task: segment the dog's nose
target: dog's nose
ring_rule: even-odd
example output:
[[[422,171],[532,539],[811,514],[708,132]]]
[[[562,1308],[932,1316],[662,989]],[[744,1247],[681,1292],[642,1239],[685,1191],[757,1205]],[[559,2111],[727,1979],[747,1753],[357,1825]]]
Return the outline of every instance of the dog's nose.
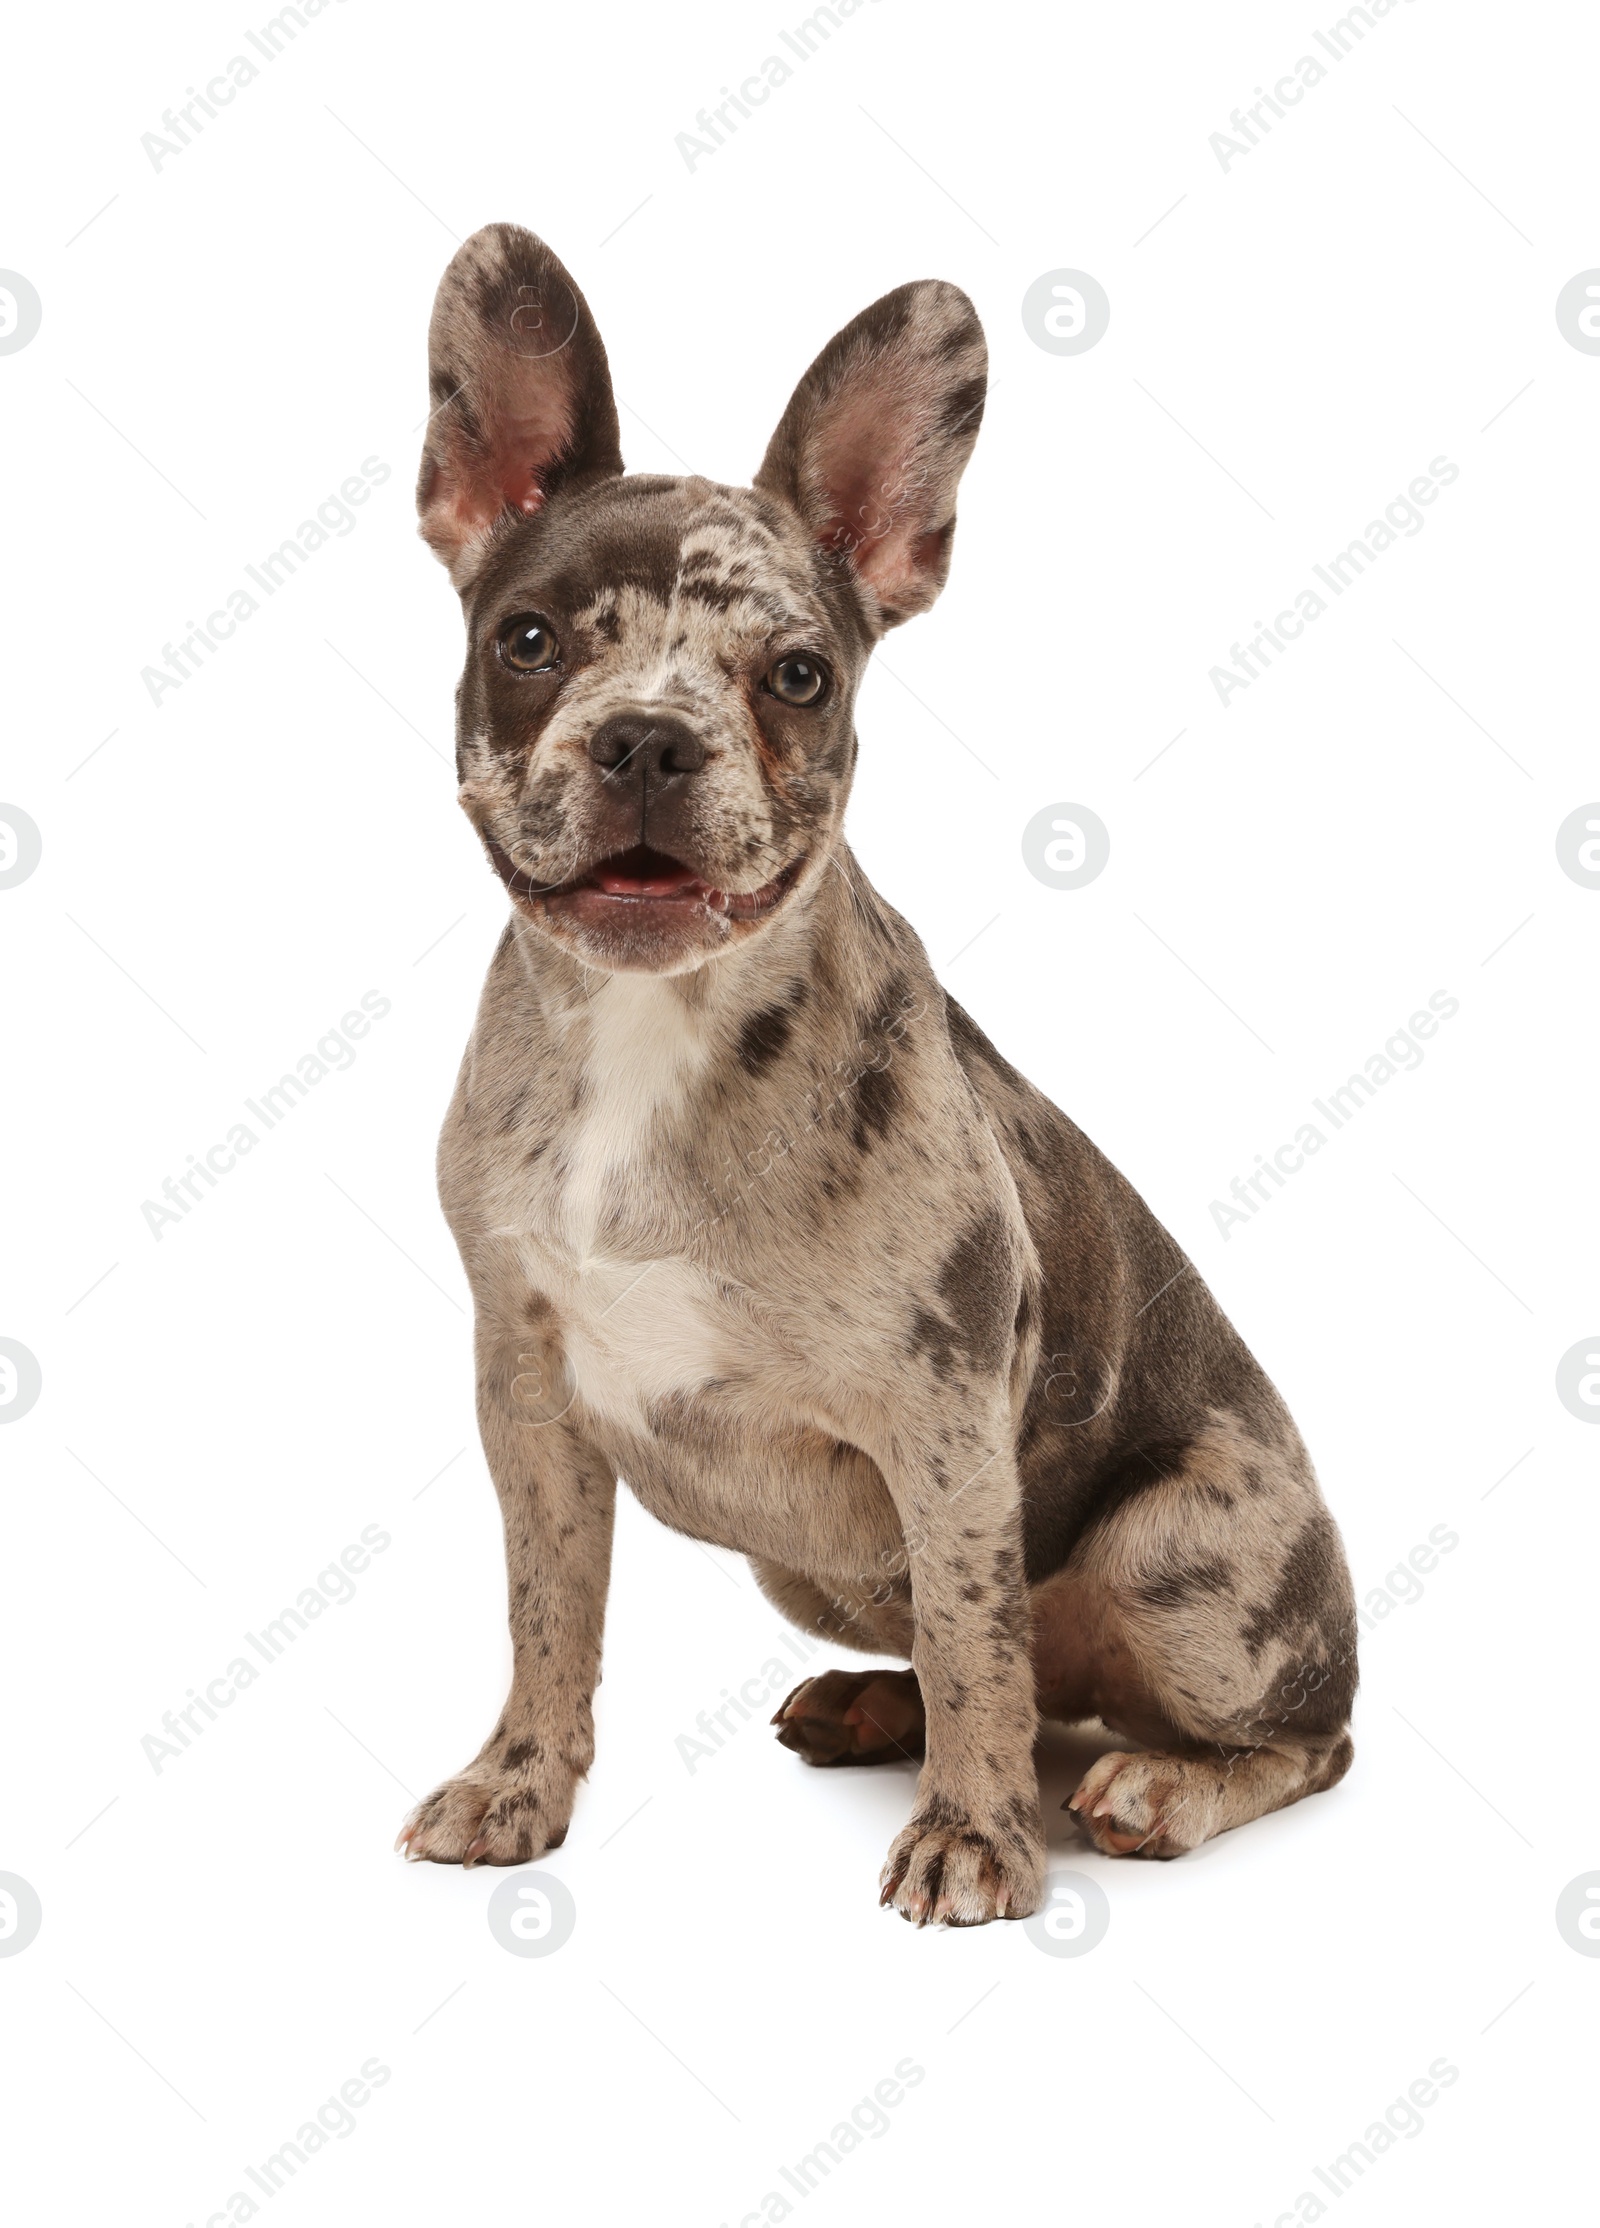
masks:
[[[623,775],[642,781],[651,776],[661,779],[674,775],[695,773],[704,765],[706,753],[700,740],[686,723],[669,713],[628,712],[607,718],[596,730],[589,744],[590,759],[608,775]]]

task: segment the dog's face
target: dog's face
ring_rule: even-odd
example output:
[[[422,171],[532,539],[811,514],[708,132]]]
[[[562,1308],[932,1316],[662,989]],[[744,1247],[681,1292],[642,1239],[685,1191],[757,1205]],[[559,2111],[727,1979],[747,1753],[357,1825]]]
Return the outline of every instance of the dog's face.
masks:
[[[674,972],[755,934],[823,867],[840,820],[853,759],[852,704],[868,642],[858,606],[773,501],[705,482],[610,477],[563,496],[503,534],[465,597],[469,647],[460,700],[461,799],[521,910],[592,965]]]
[[[606,357],[583,298],[543,243],[510,226],[490,226],[463,245],[441,284],[430,335],[431,417],[418,492],[423,533],[449,565],[464,602],[469,651],[457,701],[460,799],[520,911],[589,967],[679,973],[758,935],[824,871],[839,831],[855,755],[853,704],[860,675],[877,635],[932,602],[948,569],[956,484],[976,434],[984,392],[984,344],[972,305],[954,288],[927,281],[886,296],[836,336],[799,385],[751,489],[623,474]]]

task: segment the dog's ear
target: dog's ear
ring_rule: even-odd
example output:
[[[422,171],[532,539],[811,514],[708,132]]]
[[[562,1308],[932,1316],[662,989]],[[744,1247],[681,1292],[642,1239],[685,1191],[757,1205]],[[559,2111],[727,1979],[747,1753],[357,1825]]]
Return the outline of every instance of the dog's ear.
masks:
[[[417,491],[422,534],[449,568],[458,588],[470,582],[501,516],[534,513],[561,487],[622,470],[618,422],[605,351],[587,304],[562,264],[536,236],[510,224],[493,224],[472,235],[451,259],[436,296],[429,332],[430,415]]]
[[[954,528],[956,487],[976,439],[985,397],[987,360],[983,331],[971,301],[957,287],[937,280],[903,285],[867,308],[831,340],[801,380],[767,450],[754,485],[797,509],[815,539],[849,565],[882,627],[892,626],[930,606],[945,582]]]

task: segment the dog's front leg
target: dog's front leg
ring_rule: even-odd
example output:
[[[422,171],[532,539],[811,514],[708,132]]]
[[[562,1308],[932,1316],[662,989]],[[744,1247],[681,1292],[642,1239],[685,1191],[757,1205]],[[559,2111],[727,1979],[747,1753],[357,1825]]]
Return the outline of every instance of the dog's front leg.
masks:
[[[599,1668],[616,1491],[616,1477],[565,1417],[549,1413],[562,1404],[536,1354],[516,1352],[519,1341],[487,1336],[480,1321],[477,1407],[485,1455],[499,1494],[505,1530],[513,1671],[510,1695],[494,1730],[474,1761],[420,1804],[400,1834],[409,1857],[447,1863],[520,1864],[564,1842],[578,1782],[594,1758],[592,1698]]]
[[[902,1447],[882,1466],[905,1531],[913,1594],[913,1659],[926,1716],[926,1757],[911,1821],[893,1843],[882,1877],[882,1899],[914,1923],[980,1924],[997,1917],[1023,1918],[1036,1909],[1043,1889],[1044,1839],[1033,1750],[1036,1710],[1030,1652],[1030,1618],[1022,1567],[1019,1498],[1009,1417],[997,1398],[988,1430],[974,1432],[970,1412],[941,1435],[923,1426],[913,1447]]]

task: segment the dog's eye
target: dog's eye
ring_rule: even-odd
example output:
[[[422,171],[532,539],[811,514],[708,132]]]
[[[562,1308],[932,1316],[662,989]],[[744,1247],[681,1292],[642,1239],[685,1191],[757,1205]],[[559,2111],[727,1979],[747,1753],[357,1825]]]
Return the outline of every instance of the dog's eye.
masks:
[[[784,703],[795,706],[813,706],[821,700],[827,685],[827,676],[824,668],[814,659],[801,655],[792,655],[779,661],[767,674],[764,685],[768,691]]]
[[[543,619],[533,614],[520,614],[505,622],[499,631],[498,646],[501,660],[518,673],[548,671],[558,663],[561,650],[553,631]]]

